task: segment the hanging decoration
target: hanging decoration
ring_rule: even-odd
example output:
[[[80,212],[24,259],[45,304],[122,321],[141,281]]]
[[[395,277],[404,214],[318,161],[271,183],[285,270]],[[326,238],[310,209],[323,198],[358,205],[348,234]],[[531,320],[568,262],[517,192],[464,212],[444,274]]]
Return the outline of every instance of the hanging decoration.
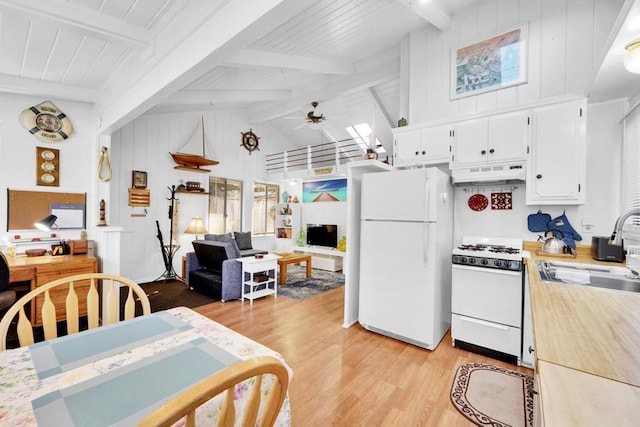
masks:
[[[512,192],[491,192],[491,210],[512,210]]]
[[[69,118],[50,101],[46,101],[24,110],[19,116],[19,120],[23,127],[24,127],[39,140],[45,142],[58,142],[70,137],[73,132],[73,128]]]
[[[97,172],[98,180],[102,182],[107,182],[111,180],[112,176],[112,170],[109,158],[108,151],[107,147],[102,146],[101,153],[99,159],[97,168]]]
[[[241,132],[242,136],[242,145],[250,154],[254,151],[259,149],[259,141],[260,137],[258,137],[251,129],[247,132]]]

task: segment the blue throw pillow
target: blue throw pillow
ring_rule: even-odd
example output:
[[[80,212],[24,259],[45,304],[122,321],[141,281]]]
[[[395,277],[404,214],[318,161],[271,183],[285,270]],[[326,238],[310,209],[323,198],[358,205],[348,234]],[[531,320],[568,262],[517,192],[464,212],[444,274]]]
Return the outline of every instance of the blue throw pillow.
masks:
[[[237,243],[239,249],[241,250],[248,249],[252,249],[252,247],[251,232],[234,232],[234,236]]]

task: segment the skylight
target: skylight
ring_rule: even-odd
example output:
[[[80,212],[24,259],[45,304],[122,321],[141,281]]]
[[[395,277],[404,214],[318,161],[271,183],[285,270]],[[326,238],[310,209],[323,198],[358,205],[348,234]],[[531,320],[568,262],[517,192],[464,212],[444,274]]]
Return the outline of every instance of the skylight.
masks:
[[[368,147],[369,136],[371,133],[371,129],[368,123],[362,123],[351,126],[346,127],[347,131],[350,135],[358,144],[365,153]],[[375,138],[376,144],[376,148],[377,153],[385,153],[386,151],[376,136]]]

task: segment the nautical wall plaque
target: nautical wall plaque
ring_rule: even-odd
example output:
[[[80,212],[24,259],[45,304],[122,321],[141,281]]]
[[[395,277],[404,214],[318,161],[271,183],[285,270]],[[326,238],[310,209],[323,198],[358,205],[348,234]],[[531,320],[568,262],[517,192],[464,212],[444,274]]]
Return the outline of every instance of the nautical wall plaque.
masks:
[[[73,128],[69,119],[66,114],[61,111],[50,101],[46,101],[37,105],[24,110],[19,117],[20,123],[32,134],[41,141],[46,142],[58,142],[70,137],[73,132]]]

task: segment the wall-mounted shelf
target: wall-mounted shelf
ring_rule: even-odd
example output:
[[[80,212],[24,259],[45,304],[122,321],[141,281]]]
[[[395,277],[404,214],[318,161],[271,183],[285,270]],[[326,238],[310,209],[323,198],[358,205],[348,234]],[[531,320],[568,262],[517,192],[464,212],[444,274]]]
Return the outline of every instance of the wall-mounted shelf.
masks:
[[[209,195],[209,193],[205,191],[196,191],[180,190],[176,190],[175,193],[186,194],[192,194],[205,195]]]
[[[129,188],[129,206],[140,207],[146,207],[150,206],[150,190],[146,189]]]

